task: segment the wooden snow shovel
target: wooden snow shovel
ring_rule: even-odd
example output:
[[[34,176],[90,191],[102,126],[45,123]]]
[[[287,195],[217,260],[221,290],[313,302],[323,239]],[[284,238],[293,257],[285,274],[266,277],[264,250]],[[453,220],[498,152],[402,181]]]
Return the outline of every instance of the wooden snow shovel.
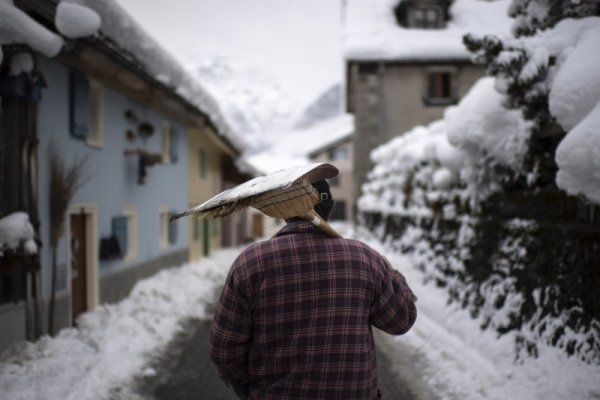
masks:
[[[335,237],[342,237],[331,226],[316,213],[314,206],[321,200],[318,192],[310,183],[315,182],[336,176],[340,172],[333,165],[325,163],[313,163],[306,166],[284,169],[265,176],[258,177],[220,193],[202,204],[170,217],[172,220],[189,215],[196,215],[202,218],[211,218],[224,217],[248,207],[253,207],[274,218],[288,219],[298,217],[309,221],[329,235]]]

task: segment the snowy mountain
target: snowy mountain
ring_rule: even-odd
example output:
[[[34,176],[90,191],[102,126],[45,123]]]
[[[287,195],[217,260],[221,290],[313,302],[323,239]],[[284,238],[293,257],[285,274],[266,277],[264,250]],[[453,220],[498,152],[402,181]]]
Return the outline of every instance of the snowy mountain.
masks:
[[[235,131],[249,139],[251,146],[262,146],[269,139],[262,134],[268,131],[275,131],[287,127],[294,116],[295,107],[292,99],[283,91],[274,78],[263,70],[239,60],[218,56],[210,56],[199,59],[188,64],[188,69],[192,74],[217,100],[221,107],[226,118]]]
[[[315,101],[304,110],[294,125],[294,128],[299,129],[303,129],[308,128],[318,123],[340,114],[342,109],[343,95],[342,85],[339,83],[335,83],[317,97]]]

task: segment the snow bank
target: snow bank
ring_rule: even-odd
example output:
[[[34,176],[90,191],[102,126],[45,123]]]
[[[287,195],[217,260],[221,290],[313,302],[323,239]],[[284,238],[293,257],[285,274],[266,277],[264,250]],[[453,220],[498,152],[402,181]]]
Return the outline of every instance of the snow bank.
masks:
[[[0,257],[5,250],[17,250],[22,246],[27,254],[33,254],[37,252],[37,246],[34,239],[34,229],[30,223],[28,214],[24,212],[15,212],[0,219]]]
[[[344,20],[343,46],[346,59],[357,60],[423,60],[446,59],[469,59],[470,55],[463,44],[462,38],[466,33],[483,34],[493,34],[506,37],[510,32],[511,21],[506,14],[510,0],[489,1],[475,0],[455,0],[450,8],[450,20],[445,29],[431,30],[404,28],[398,25],[393,12],[394,7],[398,4],[398,0],[348,0],[345,5]]]
[[[594,399],[600,396],[599,366],[587,364],[574,357],[570,357],[562,350],[542,344],[538,344],[538,357],[515,360],[514,350],[515,332],[499,336],[492,330],[482,331],[478,320],[473,319],[467,310],[461,309],[458,304],[448,305],[446,288],[437,287],[426,280],[426,275],[413,266],[420,264],[431,264],[433,260],[426,258],[424,252],[414,251],[411,256],[401,255],[387,243],[379,242],[362,229],[357,236],[386,255],[392,265],[402,273],[418,298],[417,305],[419,314],[416,323],[408,333],[399,337],[383,337],[397,346],[408,347],[414,356],[410,361],[410,366],[441,398],[468,400],[531,400]],[[422,245],[419,232],[407,232],[404,241],[417,249]],[[398,373],[402,373],[401,366],[407,364],[405,360],[398,360]]]
[[[179,327],[179,323],[186,318],[206,318],[206,305],[214,300],[215,291],[223,284],[229,267],[240,250],[234,249],[217,252],[210,258],[180,267],[163,271],[150,278],[138,282],[129,297],[117,304],[100,306],[97,310],[83,315],[77,320],[78,328],[65,328],[53,338],[45,337],[34,343],[25,342],[14,346],[0,356],[0,397],[13,400],[56,399],[88,399],[92,400],[108,398],[110,389],[125,384],[135,376],[141,373],[150,356],[168,343]]]

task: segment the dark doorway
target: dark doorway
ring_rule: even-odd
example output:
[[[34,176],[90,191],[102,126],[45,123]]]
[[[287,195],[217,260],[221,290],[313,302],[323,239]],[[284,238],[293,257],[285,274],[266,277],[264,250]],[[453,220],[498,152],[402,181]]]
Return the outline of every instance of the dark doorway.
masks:
[[[86,214],[82,213],[70,215],[71,243],[70,241],[71,251],[71,294],[72,322],[74,323],[77,317],[88,309],[87,298],[87,237]]]

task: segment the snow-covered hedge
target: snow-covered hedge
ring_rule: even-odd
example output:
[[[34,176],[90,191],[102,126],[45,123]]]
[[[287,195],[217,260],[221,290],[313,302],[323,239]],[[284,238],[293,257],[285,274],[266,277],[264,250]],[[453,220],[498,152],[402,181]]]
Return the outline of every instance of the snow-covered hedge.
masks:
[[[514,2],[522,15],[518,22],[517,32],[523,31],[523,21],[532,20],[538,21],[534,30],[524,30],[532,36],[518,37],[503,41],[493,37],[478,39],[467,37],[465,42],[475,54],[474,60],[487,65],[490,73],[496,76],[495,88],[508,96],[507,106],[524,111],[524,115],[535,124],[535,130],[542,135],[549,124],[557,123],[567,134],[556,150],[555,162],[558,168],[555,178],[558,187],[573,195],[582,195],[594,203],[600,203],[600,176],[597,172],[600,165],[600,72],[598,66],[600,62],[600,16],[586,16],[585,12],[600,15],[600,4],[570,1],[519,0]],[[564,13],[553,18],[550,26],[538,23],[546,19],[552,10]],[[582,8],[581,14],[569,13],[569,6]],[[576,15],[579,19],[567,18]],[[488,134],[493,135],[497,132],[493,130]]]
[[[366,212],[379,212],[383,214],[402,214],[453,217],[460,208],[476,207],[479,202],[500,189],[501,177],[495,167],[501,167],[520,172],[527,147],[531,126],[517,110],[508,110],[502,105],[506,97],[494,90],[494,78],[487,77],[479,80],[457,106],[448,109],[443,119],[424,127],[420,126],[374,150],[372,156],[375,166],[369,175],[369,180],[363,187],[363,194],[359,200],[359,209]]]
[[[581,195],[593,203],[600,203],[600,43],[600,3],[569,0],[514,0],[510,10],[517,19],[514,30],[519,36],[509,39],[466,37],[465,44],[476,53],[473,60],[486,64],[492,77],[480,79],[457,106],[449,108],[442,119],[424,127],[417,127],[372,152],[373,167],[358,204],[368,228],[397,251],[414,256],[416,264],[428,279],[447,289],[449,300],[469,310],[483,328],[501,333],[514,332],[517,355],[536,355],[538,342],[548,343],[591,363],[600,364],[600,302],[593,294],[600,275],[598,271],[600,238],[593,211],[583,218],[581,210],[595,210],[594,206],[586,201],[569,198],[564,194]],[[558,217],[552,206],[565,207],[566,211]],[[530,213],[527,206],[541,209]]]

